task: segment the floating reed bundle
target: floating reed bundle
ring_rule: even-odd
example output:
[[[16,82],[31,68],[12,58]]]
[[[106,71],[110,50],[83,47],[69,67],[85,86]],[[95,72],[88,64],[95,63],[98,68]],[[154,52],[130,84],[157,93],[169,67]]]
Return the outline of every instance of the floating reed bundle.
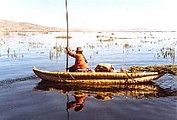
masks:
[[[177,65],[155,65],[153,66],[131,66],[129,69],[129,71],[134,72],[146,71],[157,72],[163,72],[175,75],[177,75]]]

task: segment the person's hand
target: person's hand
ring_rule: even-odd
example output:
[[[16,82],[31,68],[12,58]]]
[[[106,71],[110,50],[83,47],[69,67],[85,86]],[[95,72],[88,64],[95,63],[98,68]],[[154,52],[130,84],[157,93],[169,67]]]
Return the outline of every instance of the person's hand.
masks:
[[[64,48],[68,51],[71,50],[69,47]]]

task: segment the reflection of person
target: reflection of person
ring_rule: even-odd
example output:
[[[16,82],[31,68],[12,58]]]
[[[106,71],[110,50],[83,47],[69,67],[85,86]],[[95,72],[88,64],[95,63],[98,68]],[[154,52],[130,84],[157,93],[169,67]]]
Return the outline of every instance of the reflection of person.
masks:
[[[96,99],[103,100],[111,100],[112,98],[112,96],[108,95],[102,95],[96,94],[98,95],[94,96]]]
[[[67,105],[67,110],[73,108],[75,108],[73,109],[77,112],[82,111],[84,106],[83,105],[84,102],[87,97],[87,95],[81,94],[73,94],[74,98],[75,96],[75,101],[68,102]]]
[[[75,58],[75,64],[73,66],[69,67],[69,71],[72,72],[78,72],[76,71],[80,72],[83,71],[81,72],[85,71],[83,72],[88,72],[89,70],[88,66],[87,65],[87,61],[82,52],[83,52],[82,48],[81,47],[77,47],[76,52],[77,53],[73,53],[69,48],[66,48],[68,55],[70,55],[70,56]]]

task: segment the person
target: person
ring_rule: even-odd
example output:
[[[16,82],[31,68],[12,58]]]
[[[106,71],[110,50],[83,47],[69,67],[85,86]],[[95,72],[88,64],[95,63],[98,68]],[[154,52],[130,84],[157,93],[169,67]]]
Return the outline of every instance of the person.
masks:
[[[69,69],[69,72],[89,72],[90,70],[88,67],[86,58],[84,57],[82,48],[81,47],[77,47],[76,52],[77,53],[73,53],[70,48],[67,47],[66,50],[67,50],[67,54],[70,56],[75,58],[75,64],[67,69]]]

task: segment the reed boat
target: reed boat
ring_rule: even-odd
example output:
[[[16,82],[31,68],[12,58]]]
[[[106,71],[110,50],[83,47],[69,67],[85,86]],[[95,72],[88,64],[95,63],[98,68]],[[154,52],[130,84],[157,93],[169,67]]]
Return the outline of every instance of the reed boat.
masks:
[[[34,66],[32,69],[35,74],[40,78],[43,80],[51,81],[55,82],[66,83],[70,83],[87,84],[128,84],[143,83],[152,82],[152,81],[157,79],[163,75],[165,75],[164,74],[156,72],[146,72],[130,73],[126,72],[122,73],[116,72],[66,72],[58,71],[54,72],[42,70],[39,69]]]

